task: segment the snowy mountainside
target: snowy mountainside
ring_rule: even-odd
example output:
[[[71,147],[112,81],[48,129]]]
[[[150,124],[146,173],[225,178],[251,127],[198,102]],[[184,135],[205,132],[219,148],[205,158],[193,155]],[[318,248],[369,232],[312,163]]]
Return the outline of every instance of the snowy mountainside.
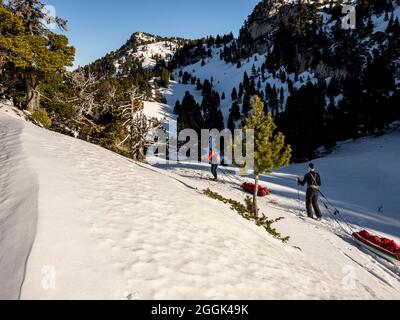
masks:
[[[219,118],[223,117],[227,129],[241,128],[243,119],[251,112],[251,96],[258,95],[264,103],[265,112],[271,112],[278,126],[293,150],[293,161],[299,162],[316,157],[321,146],[331,150],[338,142],[368,134],[382,133],[390,123],[399,119],[400,87],[400,1],[367,1],[368,5],[355,3],[355,30],[345,26],[342,3],[318,1],[300,2],[263,0],[256,8],[242,27],[238,38],[208,38],[196,46],[185,46],[176,53],[170,64],[173,68],[173,83],[164,95],[171,108],[176,104],[178,110],[186,92],[196,99],[198,107],[188,98],[185,102],[186,108],[200,108],[205,125],[220,123]],[[196,52],[196,62],[188,64],[184,56],[191,55]],[[210,119],[209,107],[217,109],[211,113],[218,115]],[[212,86],[211,93],[208,85],[205,81],[210,82]],[[305,122],[313,125],[304,127]]]
[[[390,123],[400,118],[400,111],[396,106],[400,104],[400,1],[377,0],[351,1],[355,9],[355,29],[347,28],[344,23],[345,15],[342,1],[307,1],[263,0],[255,8],[243,25],[237,38],[232,34],[212,36],[196,40],[189,40],[174,38],[164,38],[137,32],[118,50],[86,67],[86,71],[91,71],[100,76],[113,76],[116,83],[124,90],[132,84],[139,86],[151,103],[146,104],[150,109],[147,114],[161,114],[159,110],[165,111],[169,117],[183,118],[173,114],[177,102],[181,103],[187,91],[194,99],[188,96],[186,108],[200,108],[202,124],[206,127],[215,126],[231,129],[240,128],[243,120],[251,111],[251,98],[257,94],[263,102],[265,111],[272,113],[279,130],[284,134],[293,151],[293,161],[299,162],[316,157],[321,146],[330,151],[338,142],[369,134],[382,133]],[[211,92],[203,92],[204,81],[212,82]],[[313,123],[313,127],[301,125],[305,123]]]
[[[337,69],[328,66],[329,62],[320,57],[318,63],[305,64],[295,70],[287,65],[287,61],[281,61],[281,65],[272,67],[268,66],[268,60],[275,50],[273,41],[280,22],[270,19],[279,13],[284,21],[289,20],[287,11],[280,11],[285,6],[288,10],[297,10],[295,5],[297,1],[287,0],[283,1],[269,0],[263,0],[254,10],[247,20],[243,29],[247,27],[252,41],[252,47],[244,49],[244,39],[235,39],[230,43],[223,46],[219,45],[204,46],[203,52],[211,51],[211,55],[199,56],[197,62],[193,64],[180,66],[174,70],[174,78],[178,83],[182,83],[184,73],[202,82],[206,80],[213,80],[213,87],[220,95],[225,94],[226,98],[220,105],[226,122],[232,103],[230,96],[233,88],[239,91],[239,86],[243,81],[243,76],[245,72],[254,82],[256,92],[260,94],[262,99],[267,101],[270,99],[266,90],[267,86],[276,89],[279,102],[277,113],[284,111],[288,98],[293,90],[297,90],[311,82],[315,87],[319,81],[323,81],[325,86],[330,86],[332,79],[339,80],[347,77],[349,71],[337,64]],[[370,59],[383,50],[388,41],[384,35],[390,23],[389,18],[393,20],[400,19],[400,4],[393,2],[393,8],[387,11],[383,10],[377,12],[372,9],[367,16],[363,18],[363,23],[367,23],[370,17],[373,28],[370,33],[360,32],[361,53],[365,56],[365,60]],[[320,26],[324,33],[332,37],[336,27],[341,20],[336,8],[332,9],[325,1],[307,1],[307,5],[317,4],[317,14],[321,19]],[[196,99],[195,86],[189,83],[184,89],[172,86],[172,90],[176,89],[176,97],[169,93],[167,96],[169,104],[173,106],[177,99],[181,101],[183,97],[182,92],[189,91]],[[232,60],[223,56],[231,49],[237,51],[243,50],[248,53],[246,57],[237,57]],[[335,90],[333,98],[336,108],[344,97],[343,90]],[[399,70],[400,54],[393,61],[395,70]],[[394,72],[396,84],[400,83],[400,72]],[[340,44],[333,42],[329,50],[333,50]],[[297,21],[299,13],[294,11],[293,15]],[[326,108],[330,102],[328,93],[326,99]],[[257,41],[263,44],[257,47]],[[272,25],[266,28],[264,24]],[[201,103],[202,96],[197,102]],[[271,44],[265,48],[266,43]],[[255,74],[252,67],[255,66]]]
[[[36,196],[38,212],[31,206],[25,212],[24,225],[37,226],[37,232],[27,264],[21,294],[22,299],[271,299],[395,299],[400,297],[399,277],[396,272],[335,234],[331,228],[308,223],[285,210],[296,204],[294,187],[283,182],[288,178],[293,179],[292,174],[277,174],[273,177],[265,177],[266,183],[272,180],[271,188],[281,207],[262,207],[270,218],[284,217],[276,227],[291,239],[288,245],[274,239],[263,230],[232,212],[225,204],[207,198],[198,191],[206,187],[243,201],[244,195],[228,183],[218,184],[200,178],[208,174],[202,169],[180,166],[176,172],[173,166],[159,169],[137,164],[97,146],[75,139],[42,129],[12,117],[0,111],[1,141],[13,146],[19,138],[22,147],[15,153],[30,166],[38,179],[29,179],[40,190]],[[15,243],[15,237],[1,237],[0,242],[0,253],[4,267],[0,273],[1,280],[6,279],[15,266],[24,267],[23,253],[5,254],[4,250]],[[20,200],[33,193],[5,180],[6,199]],[[43,285],[43,271],[55,276],[53,285],[44,291]],[[7,156],[0,159],[0,174],[5,175],[6,165],[16,165],[7,161],[8,149]],[[3,297],[14,297],[15,287],[1,288]],[[348,267],[356,275],[355,283],[348,286]],[[12,217],[15,212],[6,206],[2,213]],[[17,228],[22,222],[17,220],[12,222]],[[189,189],[187,185],[196,185],[198,190]],[[326,182],[331,173],[324,170]],[[303,168],[293,167],[292,171],[299,172]],[[2,218],[0,230],[6,226]],[[318,164],[323,168],[323,158]]]
[[[142,32],[135,32],[127,42],[120,48],[114,52],[110,52],[105,56],[84,67],[89,71],[100,77],[104,75],[116,77],[127,77],[140,70],[153,69],[159,61],[163,61],[168,62],[179,47],[186,43],[186,39],[176,38],[166,38]]]
[[[166,40],[162,40],[158,37],[153,36],[142,33],[135,34],[138,43],[137,50],[131,49],[127,52],[127,55],[123,56],[114,62],[114,64],[117,70],[117,74],[121,73],[120,66],[128,59],[126,58],[130,56],[138,59],[144,68],[153,68],[156,64],[156,59],[162,59],[168,62],[176,51],[178,47],[177,42],[173,41]]]
[[[213,57],[204,59],[205,65],[202,66],[202,61],[186,66],[174,71],[174,78],[179,79],[180,72],[191,74],[202,82],[212,79],[213,89],[217,91],[221,97],[225,93],[225,99],[221,101],[221,110],[224,116],[225,122],[228,122],[229,112],[233,102],[231,93],[234,88],[238,91],[243,79],[245,71],[250,78],[253,73],[253,65],[257,71],[254,77],[255,83],[260,92],[265,92],[267,86],[274,88],[279,92],[282,92],[283,99],[285,104],[290,93],[287,80],[293,81],[293,86],[298,89],[304,85],[309,81],[313,83],[317,82],[315,74],[309,71],[306,71],[297,76],[293,73],[289,74],[284,67],[276,73],[265,72],[262,79],[261,71],[261,67],[265,60],[265,55],[255,54],[251,57],[243,60],[239,68],[233,64],[228,64],[219,58],[220,53],[222,49],[215,46],[211,47]],[[182,84],[182,80],[172,82],[170,90],[163,91],[169,105],[174,106],[175,103],[182,100],[186,91],[189,91],[196,99],[200,105],[203,98],[200,91],[196,89],[196,85],[188,84]],[[286,77],[284,81],[276,74]],[[278,111],[284,111],[283,107],[280,107]]]

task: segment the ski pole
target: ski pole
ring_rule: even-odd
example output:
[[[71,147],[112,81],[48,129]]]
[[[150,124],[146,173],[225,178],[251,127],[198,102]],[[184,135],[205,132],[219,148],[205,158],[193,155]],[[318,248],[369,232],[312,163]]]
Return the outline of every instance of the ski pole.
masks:
[[[345,220],[343,216],[340,212],[339,209],[336,208],[324,194],[319,190],[320,195],[326,200],[326,204],[325,202],[324,205],[328,211],[329,212],[330,212],[337,221],[336,216],[340,216],[343,220],[343,221],[351,231],[353,234],[354,232],[354,231],[350,224]],[[328,205],[333,208],[333,213],[329,211]]]

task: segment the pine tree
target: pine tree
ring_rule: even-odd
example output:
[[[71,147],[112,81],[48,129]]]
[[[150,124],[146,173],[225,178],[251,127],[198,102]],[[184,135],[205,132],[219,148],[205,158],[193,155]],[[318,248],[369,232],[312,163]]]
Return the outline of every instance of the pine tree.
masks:
[[[244,88],[242,83],[239,84],[239,89],[238,98],[241,99],[242,99],[244,92]]]
[[[243,87],[245,91],[250,92],[250,80],[247,74],[247,72],[244,72],[243,81]]]
[[[246,117],[248,116],[251,110],[251,105],[250,98],[251,98],[250,94],[246,92],[244,95],[243,99],[242,112],[243,116]]]
[[[275,86],[273,88],[268,84],[266,88],[266,96],[268,101],[269,111],[270,109],[275,119],[278,114],[279,110],[279,105],[278,94],[276,89]]]
[[[185,85],[189,84],[189,81],[190,83],[192,77],[190,73],[186,72],[184,72],[182,78],[182,84],[186,84]]]
[[[186,92],[184,97],[180,108],[181,112],[178,118],[178,130],[181,131],[185,129],[192,129],[199,133],[200,133],[203,126],[204,121],[201,112],[200,107],[192,95],[188,92]]]
[[[0,37],[0,55],[4,56],[7,63],[11,65],[15,72],[23,78],[25,83],[25,106],[28,111],[33,112],[40,107],[40,93],[39,89],[40,85],[46,78],[54,73],[61,73],[65,72],[65,68],[72,65],[75,53],[75,49],[68,45],[68,40],[66,36],[53,33],[45,27],[42,21],[50,19],[43,11],[44,4],[39,0],[10,0],[7,6],[0,4],[0,14],[1,28],[7,28],[7,24],[12,24],[13,32],[8,32]],[[66,29],[66,21],[57,17],[51,20],[62,29]]]
[[[212,91],[212,86],[211,82],[207,79],[205,79],[203,84],[202,93],[203,97],[204,97],[208,99],[212,98],[211,97]]]
[[[288,99],[285,110],[279,117],[279,127],[285,135],[288,141],[293,147],[293,155],[296,160],[300,161],[314,158],[316,150],[323,144],[324,122],[326,110],[326,99],[325,92],[318,87],[309,83],[298,90],[295,90]]]
[[[226,98],[225,92],[223,92],[221,96],[221,100],[225,100]]]
[[[170,74],[168,70],[164,66],[161,71],[161,78],[160,85],[166,88],[168,87],[170,79]]]
[[[175,104],[174,110],[174,114],[178,115],[180,116],[182,111],[180,102],[178,99]]]
[[[235,132],[234,131],[236,128],[235,122],[234,121],[230,113],[229,115],[227,125],[227,129],[231,131],[231,132]]]
[[[201,89],[202,91],[203,86],[199,78],[197,80],[196,86],[196,90],[200,91]]]
[[[255,64],[253,64],[251,73],[251,78],[253,79],[257,77],[258,76],[256,66],[255,68]]]
[[[384,17],[384,21],[387,22],[389,20],[389,16],[388,12],[386,12]]]
[[[232,117],[233,121],[237,121],[241,119],[240,107],[238,102],[236,101],[234,101],[230,110],[230,114]]]
[[[258,215],[258,201],[257,203],[259,181],[260,175],[282,167],[287,166],[290,162],[292,150],[290,146],[285,144],[285,137],[281,132],[277,132],[277,127],[270,113],[266,114],[265,115],[263,102],[256,96],[253,105],[253,112],[251,117],[246,119],[245,122],[244,130],[254,129],[254,167],[255,189],[253,196],[254,214]]]
[[[224,130],[224,121],[222,113],[220,109],[220,96],[216,91],[212,91],[211,96],[207,97],[207,96],[204,97],[201,105],[201,109],[204,120],[204,124],[205,128],[209,129],[213,129]]]
[[[232,101],[236,101],[238,98],[238,94],[236,88],[233,88],[231,95],[231,97]]]

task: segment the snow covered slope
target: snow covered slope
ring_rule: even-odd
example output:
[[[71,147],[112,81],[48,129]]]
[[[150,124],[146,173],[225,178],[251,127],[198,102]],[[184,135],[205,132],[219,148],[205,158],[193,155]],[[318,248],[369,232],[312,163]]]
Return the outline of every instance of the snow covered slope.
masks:
[[[396,274],[366,255],[325,228],[309,224],[289,214],[272,208],[266,212],[271,216],[287,216],[278,226],[279,230],[292,237],[290,244],[286,245],[270,237],[266,232],[233,213],[226,205],[207,198],[181,182],[225,190],[231,197],[242,196],[238,190],[196,179],[196,170],[186,170],[186,179],[182,173],[139,165],[99,147],[45,130],[0,112],[1,143],[16,147],[20,143],[20,148],[1,148],[0,176],[18,169],[18,162],[10,161],[13,155],[23,161],[26,174],[30,166],[37,177],[30,175],[25,181],[39,186],[37,233],[28,262],[21,295],[22,299],[97,299],[101,298],[122,299],[186,299],[285,298],[315,299],[378,298],[391,299],[400,297],[399,279]],[[36,206],[25,207],[23,221],[11,221],[11,227],[4,218],[0,220],[0,249],[2,265],[24,267],[24,252],[6,253],[8,246],[14,246],[25,238],[25,233],[12,237],[4,237],[2,233],[12,227],[36,226]],[[11,217],[19,213],[14,206],[3,206],[14,198],[27,199],[36,195],[32,190],[23,188],[21,184],[14,184],[2,179],[4,193],[1,214]],[[289,188],[281,186],[281,199],[287,197],[289,205],[293,196]],[[356,277],[355,288],[348,284],[348,266]],[[1,287],[2,298],[15,298],[11,291]],[[9,276],[1,267],[0,279]],[[15,283],[14,292],[20,287]]]
[[[125,52],[125,50],[120,49],[119,57],[114,61],[114,65],[116,69],[116,73],[119,74],[121,73],[121,66],[126,63],[130,59],[136,59],[141,62],[142,67],[147,68],[152,68],[157,64],[157,59],[162,60],[169,61],[172,57],[178,48],[178,44],[176,40],[172,39],[168,40],[163,38],[140,32],[136,32],[138,33],[134,33],[130,41],[134,41],[135,45],[133,49],[130,49]]]
[[[24,277],[26,262],[35,237],[37,214],[37,204],[38,184],[36,174],[30,167],[27,157],[22,147],[20,136],[24,126],[23,122],[0,113],[0,300],[7,299],[17,299],[19,296],[21,284]],[[4,117],[7,117],[7,121],[3,121]]]
[[[157,56],[167,61],[169,60],[176,51],[177,45],[175,42],[167,41],[158,42],[150,43],[146,45],[139,46],[137,51],[134,55],[142,61],[144,67],[155,67],[156,63],[155,57]]]
[[[283,68],[276,73],[285,74],[285,81],[283,81],[277,76],[267,72],[265,74],[265,82],[262,78],[260,70],[261,66],[265,61],[265,55],[256,54],[249,58],[242,61],[240,69],[235,64],[227,63],[219,58],[222,47],[212,46],[212,58],[204,59],[205,65],[202,66],[202,61],[199,61],[195,64],[183,67],[174,71],[174,79],[180,79],[179,74],[181,70],[190,74],[198,79],[203,83],[206,80],[213,79],[213,89],[217,91],[220,95],[225,94],[226,98],[221,101],[221,109],[226,123],[228,120],[229,112],[232,105],[231,93],[234,87],[238,92],[240,83],[243,81],[243,76],[245,71],[249,77],[253,74],[253,65],[256,69],[255,84],[259,86],[259,90],[264,92],[268,85],[272,88],[276,89],[278,93],[282,90],[284,102],[285,104],[289,95],[288,78],[292,81],[294,88],[298,89],[310,81],[316,85],[317,79],[312,72],[306,71],[301,74],[296,78],[294,73],[290,74]],[[172,81],[169,89],[163,92],[169,106],[173,107],[177,100],[182,101],[186,91],[190,92],[196,99],[200,105],[203,99],[201,91],[196,90],[196,85],[187,84],[187,85],[177,82]],[[283,112],[283,109],[278,110]]]

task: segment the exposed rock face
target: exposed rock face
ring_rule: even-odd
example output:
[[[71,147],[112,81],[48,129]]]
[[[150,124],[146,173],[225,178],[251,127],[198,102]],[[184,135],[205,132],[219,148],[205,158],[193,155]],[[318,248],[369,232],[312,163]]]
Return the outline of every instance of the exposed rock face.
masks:
[[[241,31],[241,37],[253,41],[252,46],[253,52],[263,53],[269,50],[271,46],[271,38],[281,22],[285,22],[296,14],[295,6],[293,6],[292,1],[280,0],[263,0],[257,5],[252,13],[248,18],[244,26]]]
[[[285,1],[277,0],[264,0],[258,4],[249,18],[247,22],[247,26],[250,32],[252,39],[255,40],[272,32],[275,30],[277,25],[282,19],[286,15],[283,15],[284,11],[289,11],[287,10],[280,11],[281,7],[286,5]]]
[[[252,13],[248,18],[243,27],[240,34],[241,37],[252,41],[250,53],[262,53],[268,51],[272,45],[271,41],[275,32],[283,22],[284,25],[290,22],[295,24],[298,20],[300,15],[300,11],[304,10],[305,6],[310,10],[312,3],[322,3],[322,0],[262,0],[255,8]],[[331,0],[330,5],[335,3],[339,0]]]

